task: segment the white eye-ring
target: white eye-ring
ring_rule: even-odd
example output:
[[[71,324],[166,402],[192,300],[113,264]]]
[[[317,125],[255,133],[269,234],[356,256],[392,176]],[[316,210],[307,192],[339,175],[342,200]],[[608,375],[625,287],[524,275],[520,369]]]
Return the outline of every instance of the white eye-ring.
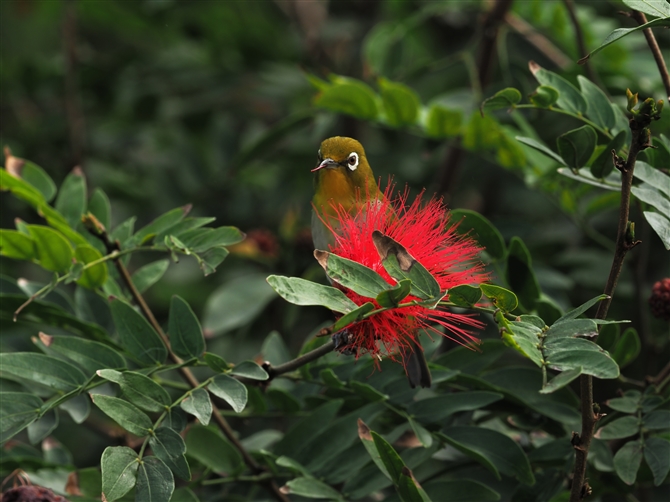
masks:
[[[357,153],[356,152],[352,152],[349,156],[347,162],[347,164],[350,170],[353,171],[358,167],[359,162],[359,158]]]

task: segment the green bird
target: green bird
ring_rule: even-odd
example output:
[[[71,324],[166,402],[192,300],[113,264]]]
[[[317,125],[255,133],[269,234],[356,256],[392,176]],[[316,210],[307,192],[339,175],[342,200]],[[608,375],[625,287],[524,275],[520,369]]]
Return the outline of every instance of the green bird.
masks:
[[[362,145],[355,139],[337,136],[322,141],[318,154],[317,164],[312,170],[315,174],[315,193],[313,199],[313,210],[311,227],[313,243],[316,249],[328,250],[330,245],[336,244],[333,232],[337,233],[338,223],[336,208],[340,207],[352,214],[357,214],[369,199],[383,199],[384,195],[380,191]],[[415,341],[410,342],[411,347],[401,352],[404,364],[411,387],[431,387],[431,375],[422,349]],[[336,344],[342,344],[341,338],[337,333],[334,337]],[[326,225],[323,221],[327,221],[330,227]]]

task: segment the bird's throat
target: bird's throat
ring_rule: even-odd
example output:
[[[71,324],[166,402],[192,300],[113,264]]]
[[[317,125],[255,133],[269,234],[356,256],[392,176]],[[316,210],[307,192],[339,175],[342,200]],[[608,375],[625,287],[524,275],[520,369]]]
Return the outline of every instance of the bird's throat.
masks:
[[[318,172],[316,189],[313,201],[316,208],[323,214],[334,216],[336,212],[333,205],[336,207],[341,206],[348,211],[356,204],[356,190],[353,182],[350,176],[338,169],[323,169]]]

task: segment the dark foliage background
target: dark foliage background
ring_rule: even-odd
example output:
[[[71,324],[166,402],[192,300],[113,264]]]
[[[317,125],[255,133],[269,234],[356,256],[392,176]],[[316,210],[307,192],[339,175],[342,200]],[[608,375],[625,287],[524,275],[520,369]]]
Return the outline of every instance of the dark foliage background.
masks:
[[[74,166],[81,166],[90,188],[101,187],[111,198],[113,226],[137,214],[136,229],[171,208],[193,203],[192,216],[216,216],[218,224],[235,225],[249,235],[214,274],[203,278],[194,260],[182,259],[145,293],[160,322],[166,321],[171,296],[177,293],[189,302],[204,325],[209,350],[233,361],[254,358],[269,333],[276,329],[294,354],[313,331],[332,318],[324,308],[298,308],[278,298],[264,281],[270,273],[325,281],[313,258],[309,226],[313,168],[320,141],[334,135],[352,136],[362,141],[376,175],[385,181],[391,174],[399,187],[408,186],[414,195],[424,188],[443,195],[451,208],[475,209],[490,219],[508,241],[516,234],[529,246],[541,289],[565,310],[601,293],[609,270],[616,227],[617,199],[554,173],[538,172],[527,149],[522,161],[500,162],[500,151],[467,149],[458,161],[446,166],[445,158],[453,140],[431,140],[412,128],[398,129],[320,109],[312,104],[317,91],[305,76],[343,75],[362,79],[375,87],[378,75],[407,85],[417,92],[422,103],[441,103],[469,117],[483,100],[504,87],[516,87],[526,96],[538,86],[527,66],[530,59],[574,82],[587,68],[574,63],[582,54],[564,1],[516,1],[501,26],[490,75],[481,87],[476,74],[483,16],[492,2],[356,1],[352,2],[143,0],[135,2],[19,0],[0,3],[2,145],[42,166],[59,185]],[[642,340],[642,354],[626,371],[627,378],[638,380],[657,373],[670,357],[667,323],[651,317],[647,303],[653,282],[670,275],[670,267],[664,247],[635,207],[633,213],[642,244],[629,256],[610,312],[618,319],[631,319]],[[626,87],[642,97],[664,97],[661,78],[643,37],[638,33],[608,47],[590,61],[591,75],[616,103],[625,104]],[[617,1],[574,2],[587,49],[594,49],[615,27],[636,25],[618,13],[623,6]],[[521,121],[501,112],[495,118],[508,127],[533,129],[553,148],[556,137],[580,123],[545,111],[525,110]],[[105,443],[96,433],[64,422],[55,435],[71,450],[78,465],[96,465]],[[30,350],[28,327],[2,318],[1,351]],[[2,192],[1,227],[12,227],[17,216],[30,223],[41,220],[23,203]],[[2,257],[0,271],[9,277],[49,281],[41,268]],[[613,395],[620,381],[598,381],[595,398]],[[670,136],[670,112],[653,124],[653,134]],[[656,35],[666,56],[670,44],[670,32],[658,28]],[[130,263],[131,272],[154,258],[139,254]],[[493,325],[481,337],[499,337]],[[454,345],[446,340],[438,350],[445,351]]]

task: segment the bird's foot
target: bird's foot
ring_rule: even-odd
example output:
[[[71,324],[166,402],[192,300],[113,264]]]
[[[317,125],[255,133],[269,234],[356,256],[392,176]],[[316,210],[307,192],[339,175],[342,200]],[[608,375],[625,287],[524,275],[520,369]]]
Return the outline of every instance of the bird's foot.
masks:
[[[356,348],[351,347],[347,348],[345,347],[349,344],[350,338],[350,333],[348,330],[344,329],[332,335],[332,339],[335,345],[335,349],[344,355],[352,355],[356,354]]]

